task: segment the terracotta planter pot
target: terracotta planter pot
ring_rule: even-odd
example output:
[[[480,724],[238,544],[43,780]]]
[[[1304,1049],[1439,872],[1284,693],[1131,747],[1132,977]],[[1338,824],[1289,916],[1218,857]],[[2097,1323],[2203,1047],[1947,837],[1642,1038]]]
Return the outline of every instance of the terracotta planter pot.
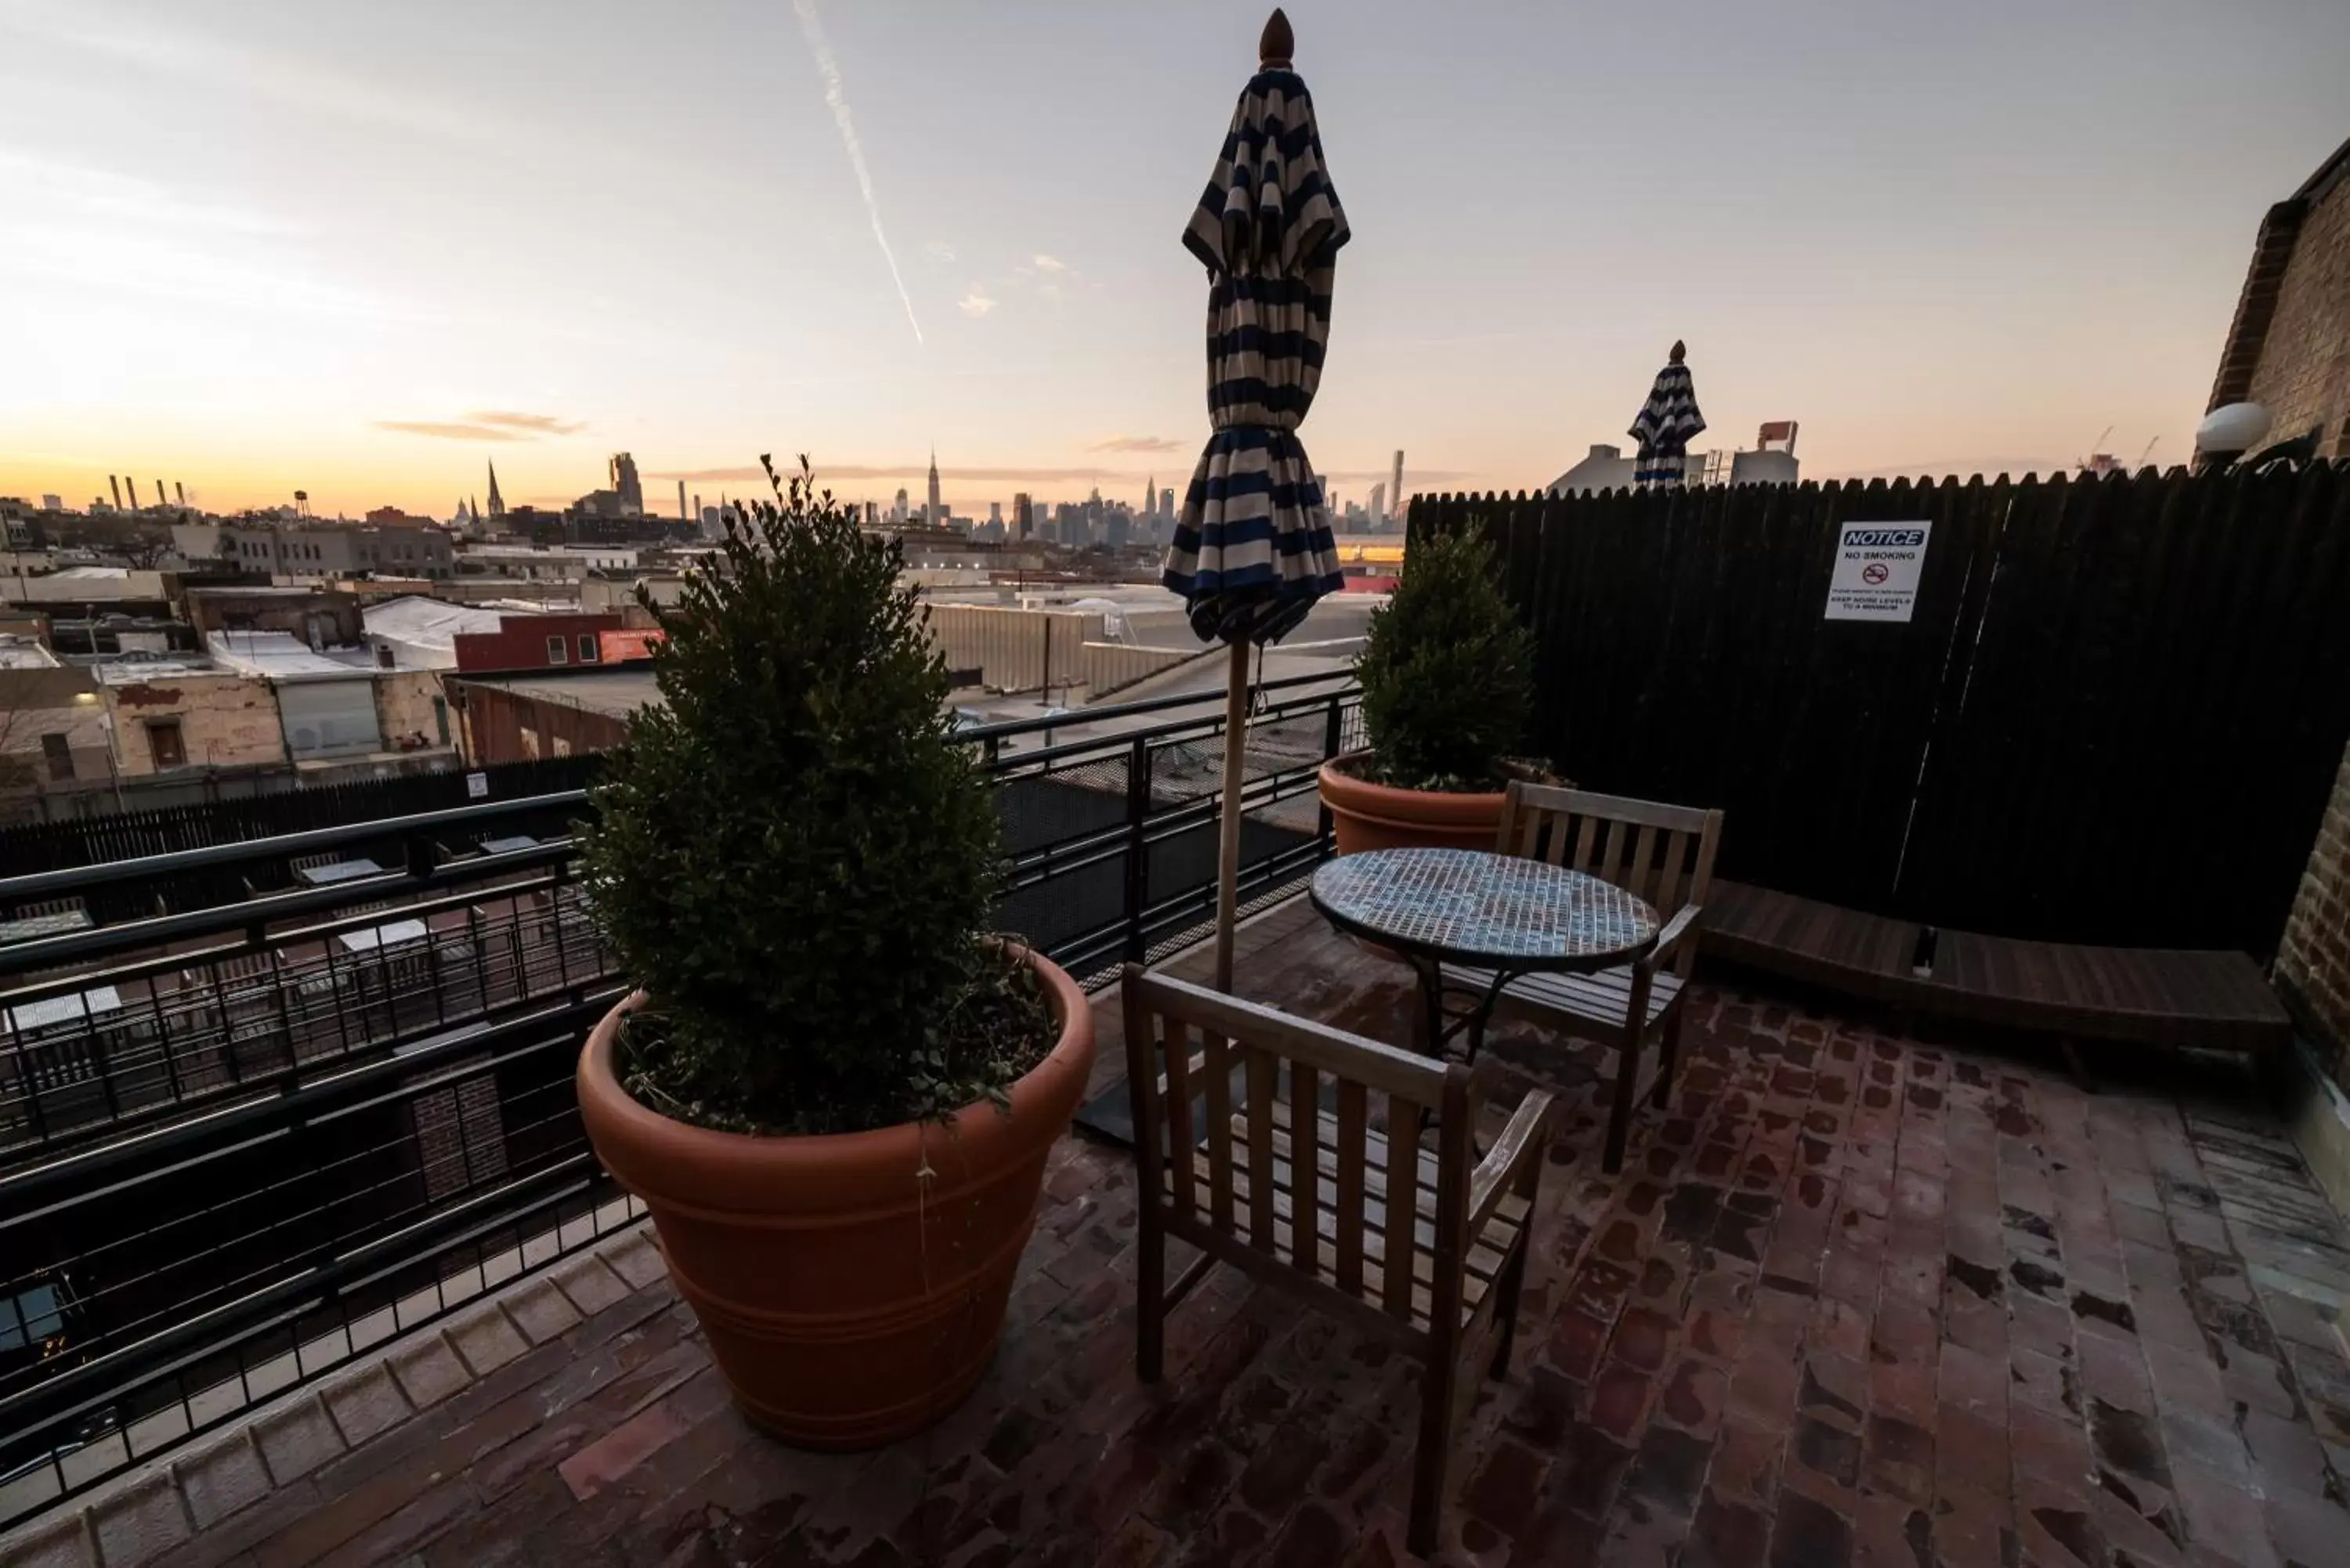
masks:
[[[1368,756],[1366,751],[1335,758],[1319,768],[1320,798],[1332,813],[1336,855],[1343,856],[1366,850],[1403,847],[1493,848],[1505,797],[1503,793],[1461,794],[1406,790],[1372,783],[1349,771],[1351,765]]]
[[[619,1015],[644,1001],[641,992],[615,1007],[593,1030],[576,1072],[586,1130],[606,1168],[649,1206],[671,1277],[704,1327],[713,1357],[747,1417],[779,1438],[810,1448],[851,1449],[883,1445],[927,1428],[964,1398],[983,1375],[998,1339],[1016,1266],[1032,1231],[1047,1152],[1071,1122],[1095,1058],[1093,1019],[1084,993],[1060,968],[1029,953],[1061,1029],[1055,1049],[1011,1088],[1009,1114],[981,1101],[942,1123],[901,1125],[855,1134],[771,1137],[712,1131],[670,1119],[635,1101],[618,1084],[611,1065]]]

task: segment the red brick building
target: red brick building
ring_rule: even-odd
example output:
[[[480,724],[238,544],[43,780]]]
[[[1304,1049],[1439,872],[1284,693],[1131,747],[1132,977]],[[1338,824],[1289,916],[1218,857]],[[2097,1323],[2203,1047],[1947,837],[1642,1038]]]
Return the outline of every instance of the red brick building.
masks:
[[[606,634],[624,630],[624,617],[618,613],[511,616],[504,618],[499,630],[493,633],[458,633],[453,639],[458,670],[462,673],[597,666],[606,662],[603,649]]]
[[[2350,459],[2350,143],[2344,144],[2291,197],[2271,208],[2263,222],[2215,381],[2211,406],[2248,400],[2262,404],[2272,415],[2271,443],[2316,432],[2319,457]],[[2305,1032],[2330,1055],[2335,1082],[2350,1089],[2350,755],[2345,758],[2284,935],[2274,971],[2276,984]]]
[[[2272,416],[2268,442],[2285,441],[2315,431],[2317,456],[2350,459],[2350,142],[2344,143],[2291,197],[2273,205],[2263,219],[2211,393],[2210,408],[2244,401],[2258,402]]]
[[[659,697],[651,666],[641,662],[628,666],[533,674],[508,673],[452,681],[450,686],[463,713],[469,759],[476,764],[526,761],[604,751],[624,740],[634,711]]]

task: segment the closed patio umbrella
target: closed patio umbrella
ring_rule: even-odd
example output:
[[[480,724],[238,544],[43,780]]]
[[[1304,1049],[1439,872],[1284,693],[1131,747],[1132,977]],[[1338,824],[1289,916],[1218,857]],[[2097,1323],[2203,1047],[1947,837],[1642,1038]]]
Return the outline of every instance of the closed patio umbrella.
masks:
[[[1250,647],[1275,640],[1295,628],[1317,598],[1341,586],[1324,494],[1295,431],[1317,390],[1326,339],[1336,254],[1351,235],[1326,173],[1310,95],[1290,65],[1294,39],[1285,16],[1276,8],[1261,36],[1259,69],[1243,89],[1215,169],[1182,239],[1206,266],[1211,281],[1207,329],[1208,399],[1212,433],[1195,470],[1162,572],[1163,586],[1184,597],[1195,634],[1230,645],[1219,885],[1216,981],[1230,990]]]
[[[1627,433],[1639,444],[1634,481],[1640,487],[1677,486],[1684,481],[1687,443],[1707,428],[1695,399],[1691,375],[1684,363],[1686,347],[1678,340],[1671,348],[1668,365],[1659,371],[1648,397]]]

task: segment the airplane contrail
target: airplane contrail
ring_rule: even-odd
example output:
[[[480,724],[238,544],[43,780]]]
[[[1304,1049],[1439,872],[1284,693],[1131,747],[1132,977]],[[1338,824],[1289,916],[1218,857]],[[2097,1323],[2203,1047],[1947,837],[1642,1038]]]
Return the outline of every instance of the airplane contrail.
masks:
[[[837,62],[823,32],[815,0],[793,0],[817,68],[826,84],[825,99],[831,109],[860,190],[877,242],[884,255],[919,345],[924,342],[914,307],[885,233],[874,188],[853,122]]]

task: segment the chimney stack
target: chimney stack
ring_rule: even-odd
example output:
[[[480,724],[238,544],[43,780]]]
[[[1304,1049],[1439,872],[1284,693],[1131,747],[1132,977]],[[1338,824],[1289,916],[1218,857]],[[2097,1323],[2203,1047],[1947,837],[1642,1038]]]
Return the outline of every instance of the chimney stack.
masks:
[[[164,482],[158,478],[156,482],[158,495],[158,509],[164,509],[168,507],[169,504],[166,494]]]
[[[125,474],[123,478],[125,497],[129,509],[134,512],[140,508],[135,477]]]
[[[183,482],[175,482],[173,483],[177,503],[181,507],[184,508],[185,504],[184,488]]]
[[[121,495],[119,477],[109,473],[109,486],[115,509],[119,511],[121,509]]]

